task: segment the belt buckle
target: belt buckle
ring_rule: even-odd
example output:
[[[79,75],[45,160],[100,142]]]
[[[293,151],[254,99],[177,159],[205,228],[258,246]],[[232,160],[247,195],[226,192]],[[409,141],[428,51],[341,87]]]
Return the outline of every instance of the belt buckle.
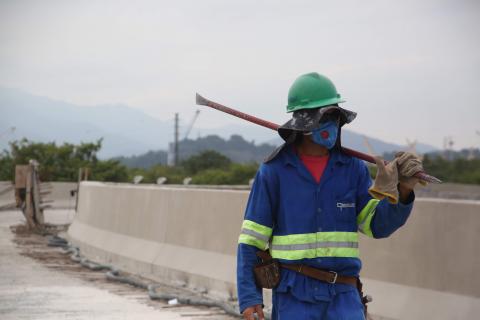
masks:
[[[327,271],[330,273],[334,275],[334,279],[331,281],[326,281],[331,284],[335,284],[337,280],[338,274],[337,272],[331,271]]]

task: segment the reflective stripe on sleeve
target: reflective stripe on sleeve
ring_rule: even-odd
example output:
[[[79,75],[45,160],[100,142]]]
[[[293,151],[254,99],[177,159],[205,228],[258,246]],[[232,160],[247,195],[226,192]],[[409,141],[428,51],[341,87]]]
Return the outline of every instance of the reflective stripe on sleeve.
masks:
[[[272,228],[262,225],[250,220],[244,220],[242,225],[242,229],[245,229],[252,230],[267,237],[269,239],[272,233]]]
[[[380,200],[375,199],[371,199],[357,216],[357,220],[358,230],[364,234],[368,236],[373,238],[373,234],[371,228],[371,222],[374,216],[376,208]]]
[[[241,234],[244,234],[249,235],[260,240],[265,241],[263,242],[267,242],[269,241],[269,237],[266,236],[255,231],[247,229],[242,229],[241,232]]]
[[[274,236],[272,240],[271,248],[271,253],[273,258],[289,260],[296,260],[308,258],[329,257],[359,257],[358,246],[358,236],[357,232],[316,232],[318,233],[299,234],[280,236]]]
[[[261,250],[265,250],[270,239],[272,232],[272,228],[262,225],[250,220],[243,220],[242,228],[238,243],[242,243],[254,246]]]

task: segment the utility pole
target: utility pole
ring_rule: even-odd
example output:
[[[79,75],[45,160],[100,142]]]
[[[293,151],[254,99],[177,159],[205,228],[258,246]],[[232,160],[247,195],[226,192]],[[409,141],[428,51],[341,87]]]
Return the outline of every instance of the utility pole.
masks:
[[[175,120],[174,139],[174,166],[177,166],[179,162],[179,114],[177,113],[175,113]]]
[[[452,151],[454,143],[453,139],[451,136],[447,136],[445,137],[444,138],[443,146],[444,148],[444,159],[448,160],[452,160]]]

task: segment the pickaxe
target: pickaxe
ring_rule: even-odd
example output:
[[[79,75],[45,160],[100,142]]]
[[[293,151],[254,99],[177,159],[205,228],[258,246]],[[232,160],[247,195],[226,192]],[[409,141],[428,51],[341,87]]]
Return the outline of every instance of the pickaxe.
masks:
[[[279,125],[256,117],[231,108],[209,100],[196,93],[196,105],[202,105],[207,106],[243,119],[276,131],[279,129]],[[349,148],[342,147],[342,151],[346,154],[360,159],[371,163],[375,163],[375,159],[371,156]],[[441,180],[424,172],[417,172],[414,176],[426,182],[433,183],[442,183]],[[385,161],[386,164],[389,163]]]

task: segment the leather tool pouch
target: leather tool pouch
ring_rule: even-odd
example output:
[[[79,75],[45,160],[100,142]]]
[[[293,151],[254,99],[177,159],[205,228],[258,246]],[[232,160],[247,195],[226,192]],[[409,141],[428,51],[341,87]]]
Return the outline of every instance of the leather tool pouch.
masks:
[[[278,261],[273,259],[268,252],[264,251],[258,251],[257,255],[262,261],[255,266],[253,271],[254,271],[255,280],[258,287],[269,289],[275,288],[279,284],[280,280],[280,265]]]

